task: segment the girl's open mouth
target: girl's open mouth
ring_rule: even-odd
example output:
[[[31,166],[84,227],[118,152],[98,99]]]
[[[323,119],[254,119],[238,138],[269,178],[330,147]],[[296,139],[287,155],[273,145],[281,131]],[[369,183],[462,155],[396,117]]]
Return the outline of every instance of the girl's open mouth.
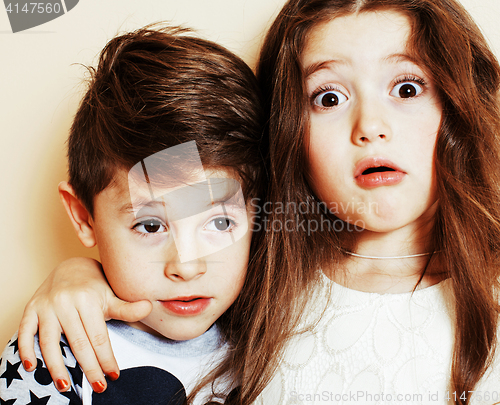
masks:
[[[389,167],[381,166],[380,167],[376,167],[370,168],[364,171],[363,171],[362,175],[366,175],[379,172],[395,171],[395,169]]]
[[[356,166],[354,174],[355,180],[359,186],[366,188],[372,188],[382,186],[388,186],[397,184],[402,181],[406,173],[403,171],[396,165],[387,159],[374,157],[370,157],[361,160]]]

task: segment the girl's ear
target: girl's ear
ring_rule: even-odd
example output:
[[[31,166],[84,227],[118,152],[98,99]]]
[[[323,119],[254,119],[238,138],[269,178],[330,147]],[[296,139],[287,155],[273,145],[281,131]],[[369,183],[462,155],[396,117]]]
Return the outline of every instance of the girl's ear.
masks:
[[[86,247],[92,247],[96,245],[96,240],[91,217],[88,211],[76,196],[74,190],[68,182],[62,181],[64,182],[59,183],[58,187],[60,198],[75,229],[78,237],[82,244]]]

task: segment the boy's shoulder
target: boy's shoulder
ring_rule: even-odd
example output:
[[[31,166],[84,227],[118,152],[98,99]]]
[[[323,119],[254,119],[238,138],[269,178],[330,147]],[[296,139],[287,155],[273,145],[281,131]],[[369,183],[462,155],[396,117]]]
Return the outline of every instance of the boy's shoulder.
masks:
[[[171,404],[182,404],[188,395],[198,383],[201,377],[205,375],[227,355],[228,345],[224,342],[218,329],[215,325],[202,335],[194,339],[186,341],[174,341],[138,330],[118,321],[110,321],[108,325],[109,334],[116,359],[120,367],[120,379],[108,383],[108,389],[104,392],[116,399],[128,391],[131,396],[131,391],[136,390],[142,394],[147,391],[153,396],[143,404],[163,403],[165,398],[172,398]],[[225,392],[229,385],[223,384],[220,391]],[[123,405],[124,397],[119,403]]]
[[[35,339],[35,352],[37,356],[37,365],[34,372],[26,372],[21,364],[17,344],[17,333],[11,340],[5,349],[0,360],[0,404],[18,405],[37,404],[47,405],[58,404],[92,404],[149,405],[153,403],[174,405],[183,404],[188,394],[195,386],[201,376],[223,359],[229,347],[223,340],[216,325],[198,338],[188,341],[176,342],[135,329],[119,321],[110,321],[108,325],[108,331],[116,359],[120,367],[120,378],[115,381],[108,381],[108,387],[104,393],[94,394],[64,337],[61,338],[60,348],[71,378],[71,390],[65,393],[58,393],[42,358],[37,335]],[[220,385],[222,393],[227,393],[232,387],[232,383],[227,382]]]
[[[60,393],[55,387],[49,372],[45,365],[40,349],[38,340],[38,336],[35,336],[35,352],[37,356],[37,364],[35,370],[31,372],[24,371],[19,355],[17,333],[16,333],[6,346],[0,359],[0,403],[8,405],[41,404],[39,405],[68,404],[72,405],[82,404],[81,396],[82,390],[83,373],[76,361],[65,339],[61,337],[60,346],[64,362],[67,368],[71,378],[71,388],[68,392]]]

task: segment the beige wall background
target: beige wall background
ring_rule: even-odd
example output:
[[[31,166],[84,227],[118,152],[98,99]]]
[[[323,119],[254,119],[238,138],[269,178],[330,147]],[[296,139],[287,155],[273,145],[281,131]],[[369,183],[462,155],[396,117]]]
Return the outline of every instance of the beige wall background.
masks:
[[[2,349],[17,328],[25,304],[50,271],[63,260],[73,256],[90,255],[97,258],[97,251],[83,248],[77,239],[58,199],[57,183],[66,179],[65,140],[83,90],[82,79],[85,70],[81,65],[94,65],[96,56],[108,40],[120,32],[132,30],[152,22],[167,21],[195,28],[203,37],[219,42],[238,54],[253,67],[264,30],[284,3],[284,0],[156,0],[80,0],[79,4],[67,14],[43,25],[16,34],[12,34],[6,11],[0,6],[0,272],[0,345]],[[461,0],[482,28],[496,54],[500,56],[500,30],[497,25],[500,15],[500,0]]]

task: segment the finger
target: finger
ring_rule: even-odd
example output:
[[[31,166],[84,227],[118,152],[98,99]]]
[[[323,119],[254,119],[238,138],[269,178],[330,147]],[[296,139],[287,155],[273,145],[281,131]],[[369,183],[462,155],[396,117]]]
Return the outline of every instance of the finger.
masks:
[[[18,333],[18,345],[19,353],[23,366],[26,371],[33,371],[37,363],[34,348],[35,343],[34,338],[38,330],[38,315],[33,311],[26,309],[21,320]]]
[[[51,315],[42,317],[40,317],[39,336],[39,343],[42,355],[46,366],[52,378],[57,389],[62,392],[69,390],[71,388],[69,375],[63,360],[60,343],[61,335],[61,330],[59,322],[55,315]],[[42,360],[38,360],[34,363],[40,362]]]
[[[127,302],[115,297],[108,300],[107,308],[105,308],[105,312],[108,318],[113,319],[121,320],[127,322],[136,322],[148,316],[152,309],[152,302],[145,300],[134,302]]]
[[[79,311],[80,317],[97,359],[103,372],[112,380],[116,380],[119,375],[119,368],[114,356],[105,320],[101,308],[91,306]],[[87,371],[83,369],[83,370],[87,376]]]
[[[74,311],[68,312],[64,315],[62,315],[60,320],[63,327],[66,338],[71,348],[73,354],[77,362],[84,372],[89,382],[94,390],[99,393],[104,391],[107,386],[106,381],[98,360],[82,322],[80,315],[75,308]]]

